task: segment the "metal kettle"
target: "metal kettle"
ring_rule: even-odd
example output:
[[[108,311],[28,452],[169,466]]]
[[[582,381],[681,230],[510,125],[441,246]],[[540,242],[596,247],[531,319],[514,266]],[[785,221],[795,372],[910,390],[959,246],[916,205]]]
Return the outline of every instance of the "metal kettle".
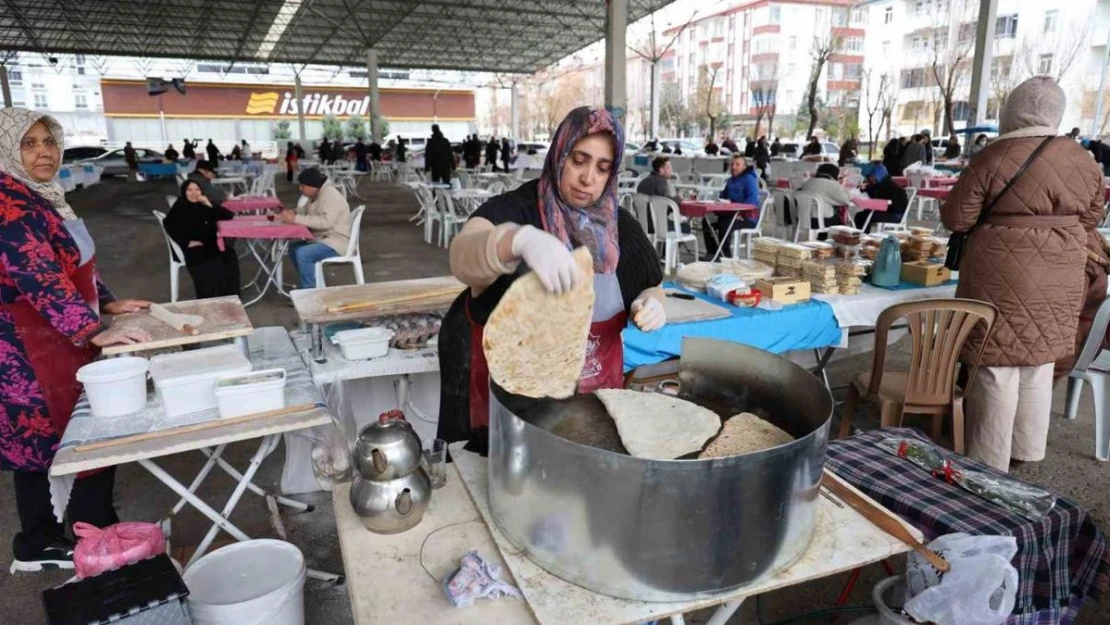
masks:
[[[359,474],[367,480],[378,481],[390,480],[403,477],[413,473],[420,467],[423,457],[422,447],[420,439],[410,424],[397,414],[385,413],[380,417],[378,422],[369,424],[360,431],[354,453],[354,464]]]
[[[350,503],[366,528],[371,531],[383,534],[391,534],[405,531],[419,524],[429,504],[432,490],[430,481],[424,469],[420,468],[406,476],[386,481],[372,481],[356,475],[350,491]]]

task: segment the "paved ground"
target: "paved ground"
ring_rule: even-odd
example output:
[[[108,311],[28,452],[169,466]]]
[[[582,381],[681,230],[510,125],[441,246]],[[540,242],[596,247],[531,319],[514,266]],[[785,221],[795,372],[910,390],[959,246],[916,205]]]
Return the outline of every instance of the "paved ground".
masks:
[[[170,182],[129,183],[107,179],[104,184],[70,194],[70,201],[87,223],[98,244],[98,261],[106,281],[119,296],[168,301],[166,246],[150,211],[165,210],[164,194],[176,192]],[[361,243],[367,281],[382,281],[442,275],[448,271],[445,250],[423,244],[420,229],[406,221],[417,209],[409,192],[386,185],[375,186],[363,185],[363,195],[371,198],[363,221]],[[1018,476],[1050,487],[1088,507],[1093,517],[1106,526],[1110,516],[1110,467],[1093,460],[1093,410],[1088,393],[1077,420],[1053,419],[1047,460],[1015,470]],[[318,506],[313,513],[285,515],[290,540],[304,551],[310,566],[337,571],[342,567],[329,494],[303,497]],[[168,490],[135,464],[118,470],[116,500],[123,519],[155,521],[176,502]],[[67,575],[50,574],[10,577],[0,571],[0,625],[43,623],[40,591],[65,580]],[[831,606],[848,576],[841,576],[766,595],[762,603],[766,623]],[[306,589],[306,621],[311,625],[338,625],[352,623],[346,588],[309,580]],[[7,546],[18,527],[9,474],[0,472],[0,566],[7,568]],[[271,295],[248,310],[254,325],[296,325],[295,312],[283,297]],[[232,519],[254,537],[275,535],[259,499],[246,496]],[[209,526],[200,515],[188,509],[174,520],[175,544],[196,544]],[[168,457],[162,465],[180,479],[186,479],[200,469],[200,454]],[[842,385],[870,363],[865,355],[836,363],[831,370],[833,385]],[[211,506],[220,507],[225,502],[216,495],[230,492],[233,482],[221,474],[210,479],[200,493]],[[867,568],[849,603],[858,605],[867,603],[870,587],[885,575],[879,566]],[[276,488],[284,453],[281,448],[262,466],[257,483]],[[1110,623],[1110,604],[1086,606],[1077,625]],[[228,453],[233,463],[242,465],[253,450],[247,445],[236,445]],[[754,601],[730,622],[757,623]],[[280,181],[279,192],[288,205],[296,201],[295,188]],[[352,281],[349,270],[340,269],[328,276],[338,284]],[[1063,386],[1057,388],[1053,414],[1058,418],[1063,408]],[[873,411],[861,415],[860,425],[871,428],[878,422]],[[190,281],[183,275],[183,299],[192,298]],[[897,345],[895,361],[905,361],[904,345]],[[699,613],[690,622],[703,623],[708,615]],[[287,263],[287,276],[296,275]]]

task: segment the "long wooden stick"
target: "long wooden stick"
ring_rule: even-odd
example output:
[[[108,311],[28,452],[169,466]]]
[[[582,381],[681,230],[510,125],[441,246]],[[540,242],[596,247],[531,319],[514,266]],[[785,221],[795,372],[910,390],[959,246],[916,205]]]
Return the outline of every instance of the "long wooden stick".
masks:
[[[826,468],[821,484],[827,488],[872,523],[890,535],[902,541],[927,559],[932,566],[942,573],[948,572],[951,568],[949,563],[940,556],[927,548],[910,533],[902,523],[893,517],[888,512],[850,488]]]
[[[413,302],[452,295],[456,295],[463,290],[459,287],[452,287],[421,294],[401,296],[382,300],[369,300],[358,302],[354,302],[330,306],[326,309],[328,313],[348,312],[362,309],[396,304]]]
[[[171,429],[148,432],[76,446],[75,452],[80,453],[129,444],[161,439],[170,437],[233,425],[305,411],[315,408],[315,404],[302,404],[264,412],[225,419],[221,419],[194,424]]]

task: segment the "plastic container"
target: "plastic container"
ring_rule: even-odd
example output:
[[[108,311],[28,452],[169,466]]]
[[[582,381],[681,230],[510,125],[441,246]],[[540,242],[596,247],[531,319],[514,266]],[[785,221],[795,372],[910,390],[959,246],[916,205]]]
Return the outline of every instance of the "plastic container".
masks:
[[[389,351],[389,343],[394,335],[394,331],[378,326],[374,326],[353,330],[348,330],[337,333],[335,339],[341,350],[344,360],[361,360],[379,357],[387,355]]]
[[[306,575],[305,559],[299,549],[284,540],[259,539],[240,542],[219,549],[204,556],[185,571],[184,580],[190,592],[187,602],[194,625],[304,625],[304,607],[303,588]]]
[[[285,393],[286,371],[282,367],[220,377],[215,384],[215,394],[220,417],[226,418],[277,410],[285,407]]]
[[[144,358],[131,356],[106,359],[90,363],[77,370],[76,379],[83,383],[89,399],[92,415],[100,417],[111,417],[135,412],[145,407],[147,396],[146,376],[150,363]]]
[[[215,382],[219,377],[251,371],[251,365],[237,345],[220,346],[157,356],[151,358],[150,371],[167,417],[171,417],[216,408]]]

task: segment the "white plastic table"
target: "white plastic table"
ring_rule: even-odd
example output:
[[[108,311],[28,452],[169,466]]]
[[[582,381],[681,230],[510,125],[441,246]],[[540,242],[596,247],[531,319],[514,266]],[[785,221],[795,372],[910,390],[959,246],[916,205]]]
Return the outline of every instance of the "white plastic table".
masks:
[[[257,328],[247,339],[251,362],[255,370],[280,367],[286,370],[286,407],[312,406],[308,408],[244,422],[234,422],[198,431],[172,432],[191,425],[220,422],[218,412],[214,409],[167,419],[156,394],[152,392],[143,410],[117,418],[92,417],[85,396],[79,401],[50,470],[51,478],[70,476],[79,472],[136,462],[181,497],[163,523],[163,528],[170,529],[169,519],[188,503],[210,520],[212,525],[192,556],[188,565],[203,556],[221,529],[242,542],[251,538],[229,519],[243,494],[248,490],[259,496],[301,511],[312,511],[312,506],[270,493],[251,482],[264,459],[276,449],[281,434],[331,423],[332,419],[323,403],[322,398],[284,329],[279,327]],[[188,487],[153,461],[158,458],[188,451],[199,451],[208,459]],[[216,465],[238,482],[221,510],[216,510],[195,493]],[[259,438],[259,444],[246,469],[239,471],[221,456],[229,443]],[[163,431],[170,435],[148,440],[129,440],[114,446],[83,451],[83,446],[111,439]],[[312,571],[308,574],[317,579],[340,582],[342,575]]]

